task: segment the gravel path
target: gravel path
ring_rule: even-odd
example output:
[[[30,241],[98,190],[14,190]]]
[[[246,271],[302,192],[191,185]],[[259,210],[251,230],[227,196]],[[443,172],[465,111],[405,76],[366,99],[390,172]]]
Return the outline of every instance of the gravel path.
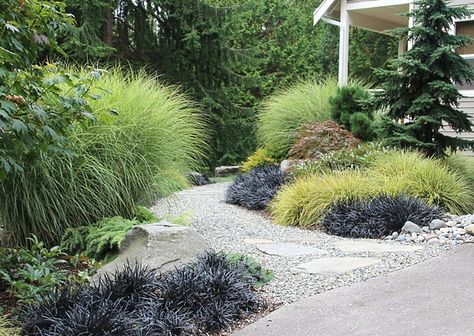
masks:
[[[239,253],[249,255],[256,259],[265,267],[272,270],[276,276],[263,290],[263,294],[274,302],[283,303],[288,303],[334,288],[365,280],[372,277],[394,271],[420,262],[438,255],[453,246],[425,243],[419,245],[424,247],[421,251],[403,252],[378,253],[370,252],[344,252],[335,247],[335,243],[349,239],[333,236],[320,232],[276,225],[260,214],[232,205],[223,203],[226,188],[230,183],[219,183],[188,189],[177,193],[168,199],[162,200],[154,206],[151,210],[160,216],[190,213],[192,220],[192,225],[199,233],[203,235],[213,249],[230,253]],[[315,259],[319,256],[311,255],[284,257],[266,254],[257,249],[255,245],[246,243],[247,239],[265,239],[277,243],[294,243],[318,248],[328,251],[327,257],[370,257],[379,259],[380,263],[341,274],[316,274],[298,273],[293,270],[298,265]],[[413,243],[404,243],[393,241],[383,241],[383,244],[399,245],[404,244],[413,246]],[[380,240],[360,239],[364,241],[381,242]]]

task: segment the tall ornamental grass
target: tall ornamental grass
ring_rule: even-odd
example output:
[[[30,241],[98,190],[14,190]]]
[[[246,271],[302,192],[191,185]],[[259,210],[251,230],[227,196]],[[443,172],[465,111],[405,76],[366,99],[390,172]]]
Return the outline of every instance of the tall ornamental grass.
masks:
[[[289,88],[280,91],[272,95],[264,104],[261,112],[258,117],[258,132],[260,140],[267,148],[271,149],[274,155],[279,158],[285,157],[290,148],[293,143],[301,125],[324,121],[331,119],[331,106],[329,102],[330,97],[336,93],[337,87],[337,81],[331,78],[324,81],[302,81]]]
[[[122,216],[128,218],[133,218],[136,203],[150,201],[157,196],[163,196],[187,185],[183,174],[200,166],[206,147],[206,126],[195,105],[174,88],[162,86],[157,80],[140,73],[125,75],[117,70],[113,70],[98,81],[96,91],[102,95],[101,99],[90,102],[98,121],[85,125],[77,125],[71,132],[69,139],[73,156],[56,155],[42,161],[36,160],[22,173],[15,173],[0,183],[0,222],[7,230],[14,233],[17,243],[23,243],[31,233],[47,243],[57,243],[65,229],[93,223],[105,217]],[[111,108],[117,111],[118,115],[110,114]]]
[[[418,153],[404,151],[394,152],[390,151],[377,157],[370,167],[364,170],[351,170],[322,174],[314,174],[297,178],[293,183],[282,188],[275,198],[270,208],[275,222],[286,225],[313,226],[319,225],[325,213],[337,202],[345,202],[355,200],[369,200],[381,195],[394,196],[405,195],[421,199],[429,204],[442,207],[445,211],[457,214],[473,213],[474,209],[474,196],[467,178],[451,169],[442,161],[427,158]]]

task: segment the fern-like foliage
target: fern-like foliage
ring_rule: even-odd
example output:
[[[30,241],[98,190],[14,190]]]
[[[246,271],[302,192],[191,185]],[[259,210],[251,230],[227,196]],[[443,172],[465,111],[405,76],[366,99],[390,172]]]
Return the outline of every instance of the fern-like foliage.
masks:
[[[97,260],[107,259],[118,253],[120,244],[125,237],[127,233],[135,225],[141,224],[138,220],[131,220],[125,219],[117,215],[116,217],[106,218],[94,224],[94,225],[68,229],[61,245],[65,250],[72,254],[82,254]]]

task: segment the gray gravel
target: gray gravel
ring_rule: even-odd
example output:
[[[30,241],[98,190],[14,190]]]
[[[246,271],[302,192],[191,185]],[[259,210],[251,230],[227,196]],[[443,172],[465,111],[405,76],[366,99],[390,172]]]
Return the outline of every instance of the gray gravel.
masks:
[[[365,280],[375,276],[398,270],[436,256],[456,245],[446,244],[442,245],[438,244],[420,243],[424,248],[419,251],[382,253],[364,252],[352,253],[344,252],[334,247],[334,243],[349,239],[328,235],[322,232],[276,225],[259,213],[250,211],[237,206],[225,204],[224,199],[225,191],[229,183],[218,183],[200,187],[196,187],[179,192],[167,199],[159,201],[151,210],[160,216],[188,213],[192,216],[192,225],[208,242],[211,248],[229,253],[239,253],[249,255],[256,259],[265,267],[272,270],[276,276],[263,290],[263,295],[275,302],[288,303],[334,288]],[[291,242],[326,250],[329,253],[325,257],[353,256],[378,258],[382,261],[374,265],[358,269],[342,274],[315,274],[295,273],[292,269],[302,263],[310,261],[319,257],[312,255],[285,257],[264,254],[253,245],[244,243],[245,239],[266,239],[275,242]],[[387,240],[376,240],[364,239],[365,241],[380,242],[384,244],[402,244],[413,245],[413,243]]]

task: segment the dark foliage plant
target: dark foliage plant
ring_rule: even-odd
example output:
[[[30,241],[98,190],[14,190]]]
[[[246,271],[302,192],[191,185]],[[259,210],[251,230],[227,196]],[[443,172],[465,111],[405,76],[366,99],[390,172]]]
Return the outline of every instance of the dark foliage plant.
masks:
[[[248,272],[249,268],[242,259],[235,260],[222,253],[208,252],[194,263],[167,273],[161,273],[157,270],[130,263],[112,276],[105,276],[93,285],[59,290],[48,295],[38,304],[25,310],[23,329],[26,336],[73,336],[77,335],[100,336],[130,335],[134,336],[189,335],[202,334],[228,327],[232,322],[253,312],[262,304],[256,295],[253,289],[260,276],[261,270]]]
[[[356,238],[381,238],[401,229],[407,220],[422,226],[428,225],[433,219],[440,218],[444,213],[441,208],[435,206],[431,206],[416,198],[401,195],[394,197],[382,195],[370,200],[355,200],[339,202],[334,204],[324,217],[322,223],[327,233],[340,236]]]
[[[234,204],[242,206],[249,209],[265,209],[278,190],[285,182],[285,177],[278,165],[270,165],[272,166],[257,167],[246,174],[238,176],[236,180],[231,185],[227,190],[226,195],[225,202],[229,204]]]

